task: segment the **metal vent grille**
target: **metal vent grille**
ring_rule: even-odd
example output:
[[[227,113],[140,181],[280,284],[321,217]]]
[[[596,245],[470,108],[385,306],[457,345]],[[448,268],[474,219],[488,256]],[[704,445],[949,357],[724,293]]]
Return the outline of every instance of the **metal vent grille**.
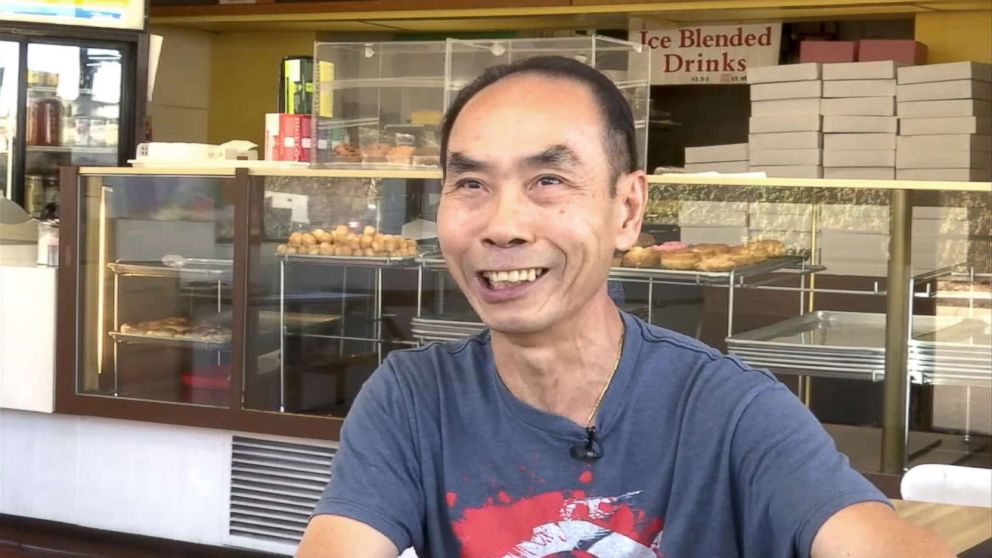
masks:
[[[330,465],[336,449],[328,447],[314,446],[235,436],[232,445],[229,535],[278,543],[299,544],[310,516],[330,477]]]

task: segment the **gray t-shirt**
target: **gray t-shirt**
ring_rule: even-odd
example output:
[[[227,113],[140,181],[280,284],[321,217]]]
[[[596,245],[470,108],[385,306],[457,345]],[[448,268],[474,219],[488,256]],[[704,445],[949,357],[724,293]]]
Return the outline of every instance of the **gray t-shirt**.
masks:
[[[413,546],[421,557],[519,557],[572,556],[670,558],[738,556],[768,558],[808,556],[815,532],[831,514],[858,501],[886,501],[883,495],[853,469],[809,411],[774,377],[691,339],[622,314],[627,330],[619,369],[604,398],[596,422],[604,456],[589,463],[572,458],[570,448],[585,441],[585,429],[567,419],[535,409],[514,397],[497,376],[488,333],[458,341],[392,353],[361,391],[343,427],[341,445],[332,465],[332,478],[314,513],[343,515],[373,526],[401,549]]]

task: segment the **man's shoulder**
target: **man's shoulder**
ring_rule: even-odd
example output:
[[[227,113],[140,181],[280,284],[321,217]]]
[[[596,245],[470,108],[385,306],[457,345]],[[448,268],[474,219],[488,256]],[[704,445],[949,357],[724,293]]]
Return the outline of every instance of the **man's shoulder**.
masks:
[[[431,342],[418,347],[390,352],[384,362],[384,368],[391,369],[400,377],[413,381],[420,382],[427,380],[434,381],[443,376],[466,370],[478,369],[487,365],[492,359],[489,347],[489,333],[486,331],[481,333],[453,341],[443,342]]]
[[[717,349],[689,336],[649,323],[635,317],[633,321],[636,325],[642,341],[641,345],[640,366],[663,368],[667,374],[677,373],[686,376],[694,385],[707,380],[741,382],[752,384],[765,385],[778,382],[773,376],[765,370],[755,368],[741,361],[735,356],[722,353]]]

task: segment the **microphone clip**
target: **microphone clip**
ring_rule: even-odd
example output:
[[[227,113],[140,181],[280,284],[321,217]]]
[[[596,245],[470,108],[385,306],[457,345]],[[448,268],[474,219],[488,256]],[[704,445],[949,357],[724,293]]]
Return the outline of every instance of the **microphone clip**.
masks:
[[[570,448],[570,455],[577,460],[590,462],[602,458],[604,454],[602,446],[597,438],[595,426],[590,426],[586,428],[586,440],[575,445]]]

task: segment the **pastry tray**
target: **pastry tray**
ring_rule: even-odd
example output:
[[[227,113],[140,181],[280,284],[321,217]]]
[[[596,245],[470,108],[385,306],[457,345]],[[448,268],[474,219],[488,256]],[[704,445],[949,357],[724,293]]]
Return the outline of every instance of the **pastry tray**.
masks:
[[[807,255],[787,255],[773,257],[761,262],[745,266],[738,267],[732,270],[719,272],[707,272],[691,270],[677,270],[649,267],[642,268],[622,267],[612,267],[609,275],[609,279],[620,280],[630,279],[637,280],[673,280],[683,282],[723,284],[736,279],[743,279],[764,274],[783,269],[792,269],[802,271],[819,271],[823,268],[810,266],[806,263]],[[434,270],[446,270],[444,261],[439,254],[427,254],[417,260],[427,269]]]
[[[688,270],[677,270],[649,267],[642,268],[622,267],[612,267],[610,274],[610,279],[637,279],[676,280],[684,282],[711,283],[728,283],[736,279],[744,279],[755,276],[767,274],[782,269],[793,269],[805,271],[817,271],[821,269],[806,265],[806,256],[799,256],[788,255],[773,257],[761,262],[736,268],[732,270],[715,272]]]
[[[213,350],[222,350],[230,348],[232,342],[228,341],[212,341],[189,338],[163,337],[144,334],[121,333],[113,331],[108,333],[116,342],[123,343],[153,345],[187,348],[197,348]]]
[[[417,267],[418,257],[410,257],[340,256],[318,255],[287,254],[280,256],[288,262],[313,263],[352,267],[369,267],[373,268],[390,267]]]
[[[232,268],[228,266],[189,264],[181,266],[168,266],[156,261],[122,261],[108,263],[107,267],[116,274],[122,276],[145,277],[193,277],[207,279],[222,279],[230,277]]]

